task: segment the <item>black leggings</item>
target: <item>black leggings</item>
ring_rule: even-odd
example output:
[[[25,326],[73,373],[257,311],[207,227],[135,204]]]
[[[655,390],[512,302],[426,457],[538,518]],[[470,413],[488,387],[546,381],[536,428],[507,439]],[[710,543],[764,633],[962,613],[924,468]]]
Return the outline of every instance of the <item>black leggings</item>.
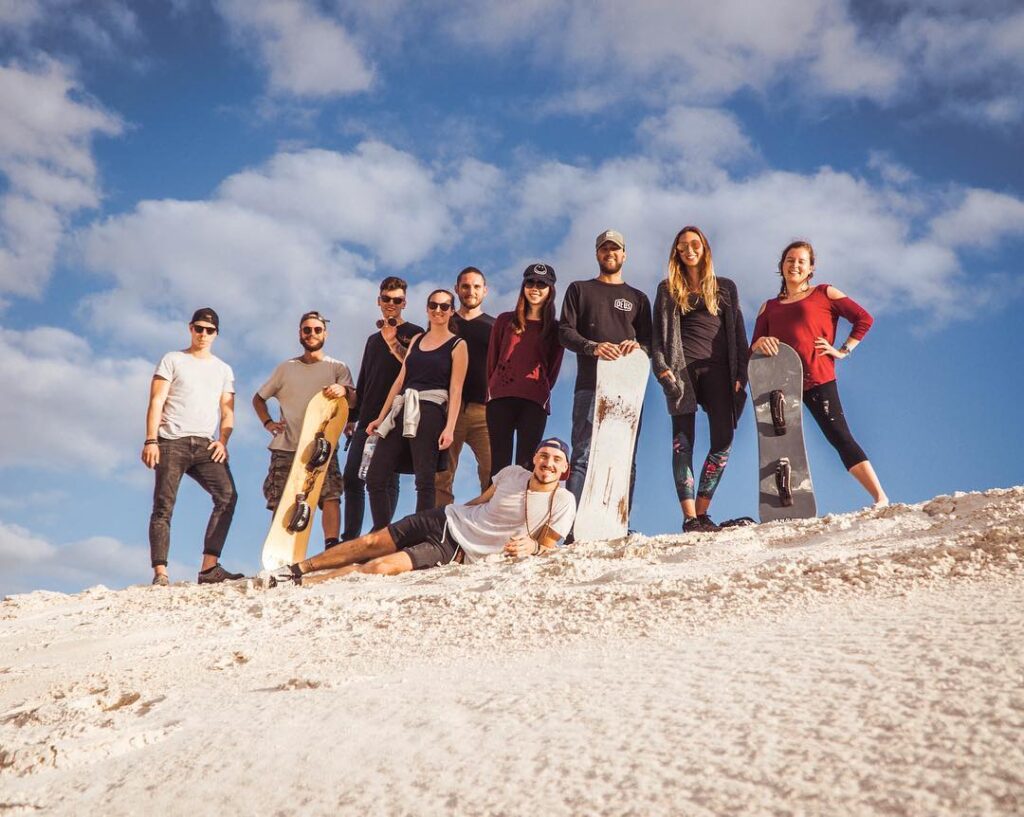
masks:
[[[417,497],[416,512],[432,509],[435,505],[435,480],[439,456],[438,440],[446,421],[446,407],[426,401],[420,401],[420,421],[414,438],[406,438],[402,436],[404,409],[397,415],[395,425],[387,436],[379,440],[373,454],[366,478],[366,482],[374,531],[383,528],[391,522],[395,509],[392,498],[391,483],[407,446],[411,454]]]
[[[547,414],[544,408],[532,400],[515,397],[504,397],[489,401],[486,406],[486,416],[491,455],[491,478],[503,468],[513,463],[513,441],[516,440],[515,464],[532,471],[533,452],[542,440],[547,420]]]
[[[728,461],[734,434],[733,412],[734,408],[734,395],[733,382],[727,367],[705,363],[692,363],[687,366],[687,372],[695,391],[696,399],[708,415],[710,428],[710,447],[702,469],[696,492],[692,463],[695,438],[695,413],[672,415],[673,447],[672,463],[678,499],[691,500],[697,496],[712,499]]]
[[[865,453],[853,437],[846,420],[840,400],[836,380],[805,390],[803,397],[804,402],[828,441],[838,452],[843,463],[847,470],[868,459]]]

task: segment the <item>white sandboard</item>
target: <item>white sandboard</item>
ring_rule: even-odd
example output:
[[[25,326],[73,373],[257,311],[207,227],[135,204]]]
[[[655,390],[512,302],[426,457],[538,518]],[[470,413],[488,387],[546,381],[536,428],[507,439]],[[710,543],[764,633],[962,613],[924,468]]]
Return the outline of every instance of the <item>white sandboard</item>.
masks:
[[[638,350],[614,361],[599,360],[597,364],[597,381],[594,422],[587,473],[574,525],[575,541],[604,540],[624,537],[628,532],[630,475],[638,425],[650,369],[650,360],[644,352]]]

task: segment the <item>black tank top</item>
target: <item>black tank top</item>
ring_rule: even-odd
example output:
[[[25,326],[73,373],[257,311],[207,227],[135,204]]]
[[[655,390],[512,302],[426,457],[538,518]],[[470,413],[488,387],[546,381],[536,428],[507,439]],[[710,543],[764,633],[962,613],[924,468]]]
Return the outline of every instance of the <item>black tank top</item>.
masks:
[[[452,368],[452,352],[456,344],[463,340],[457,336],[450,339],[436,349],[424,352],[420,347],[424,335],[415,341],[406,358],[406,377],[403,390],[414,389],[418,391],[434,389],[449,390]]]

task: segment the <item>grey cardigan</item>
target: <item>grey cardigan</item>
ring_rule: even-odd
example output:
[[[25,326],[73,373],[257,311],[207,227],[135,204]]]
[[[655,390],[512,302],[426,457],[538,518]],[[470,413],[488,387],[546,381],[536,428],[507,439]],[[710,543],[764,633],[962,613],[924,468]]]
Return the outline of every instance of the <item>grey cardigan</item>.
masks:
[[[679,415],[697,412],[697,399],[687,372],[681,333],[681,312],[671,295],[666,278],[659,284],[653,310],[652,368],[655,376],[665,393],[669,415]],[[733,421],[734,427],[745,405],[749,346],[736,286],[730,279],[719,277],[720,314],[724,320],[727,337],[730,381],[740,381],[741,391],[733,396]],[[658,378],[667,368],[675,375],[676,383]]]

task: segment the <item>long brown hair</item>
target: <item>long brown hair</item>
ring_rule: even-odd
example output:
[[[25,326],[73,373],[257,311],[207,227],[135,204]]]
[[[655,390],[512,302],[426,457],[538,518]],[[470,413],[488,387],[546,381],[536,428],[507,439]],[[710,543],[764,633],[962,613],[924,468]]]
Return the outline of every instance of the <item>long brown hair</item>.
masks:
[[[547,336],[556,329],[555,305],[555,284],[550,284],[547,289],[547,298],[541,305],[542,336]],[[525,296],[526,281],[524,280],[521,286],[512,321],[514,334],[522,335],[526,328],[528,305]]]
[[[804,248],[808,250],[810,263],[813,268],[815,266],[815,253],[810,241],[799,239],[793,241],[785,247],[781,254],[777,269],[778,273],[782,279],[780,292],[778,297],[783,298],[787,297],[788,293],[785,279],[783,273],[783,264],[788,253],[793,249]],[[807,279],[808,283],[813,278],[814,274],[813,269]]]
[[[430,292],[426,301],[428,305],[436,294],[443,294],[447,295],[452,305],[449,315],[449,319],[447,325],[448,330],[454,334],[458,335],[458,320],[455,308],[455,296],[450,290],[443,288],[439,288]]]
[[[668,287],[671,295],[684,315],[695,308],[690,299],[692,295],[702,296],[709,314],[718,315],[719,309],[719,292],[710,245],[704,233],[696,226],[689,225],[682,228],[673,239],[668,264]],[[684,265],[679,259],[677,245],[682,235],[688,232],[698,235],[703,246],[704,253],[698,264],[698,279],[699,291],[692,292],[688,286]]]

